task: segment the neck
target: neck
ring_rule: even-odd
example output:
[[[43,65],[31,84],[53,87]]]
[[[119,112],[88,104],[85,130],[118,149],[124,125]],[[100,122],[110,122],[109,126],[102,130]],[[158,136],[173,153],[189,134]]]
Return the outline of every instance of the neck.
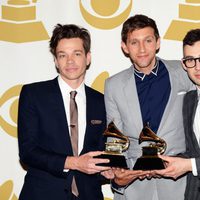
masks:
[[[84,78],[80,79],[76,79],[72,80],[66,79],[61,76],[61,77],[71,88],[75,90],[81,85],[84,80]]]
[[[142,67],[138,67],[138,66],[134,64],[135,68],[140,72],[144,73],[145,75],[149,75],[154,68],[156,67],[157,63],[156,57],[148,66]]]

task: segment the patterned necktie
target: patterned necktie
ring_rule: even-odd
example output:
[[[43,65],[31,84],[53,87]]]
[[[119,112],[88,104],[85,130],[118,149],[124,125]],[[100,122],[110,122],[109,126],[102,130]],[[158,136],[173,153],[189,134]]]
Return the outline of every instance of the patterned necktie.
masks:
[[[70,94],[70,124],[71,138],[71,142],[73,150],[73,152],[74,156],[78,156],[78,112],[77,105],[75,99],[75,97],[77,93],[76,91],[71,91]],[[76,183],[75,177],[73,175],[72,186],[72,193],[76,196],[80,195],[79,194],[78,189]]]

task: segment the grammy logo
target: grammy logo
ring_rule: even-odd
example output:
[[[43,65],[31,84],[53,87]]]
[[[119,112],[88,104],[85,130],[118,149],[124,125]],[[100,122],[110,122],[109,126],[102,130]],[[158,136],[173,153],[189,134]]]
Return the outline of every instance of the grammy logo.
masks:
[[[137,160],[133,168],[135,170],[149,170],[160,169],[164,169],[165,167],[164,161],[160,158],[158,156],[159,154],[163,154],[165,152],[167,145],[165,141],[161,138],[156,135],[150,128],[147,124],[142,130],[139,137],[139,144],[140,144],[145,141],[148,141],[153,142],[148,145],[150,146],[145,146],[142,148],[142,152],[143,152],[141,157],[137,159]]]
[[[98,165],[104,166],[117,167],[124,168],[128,168],[127,165],[125,157],[122,153],[127,150],[130,144],[130,142],[128,136],[123,135],[117,128],[114,123],[115,122],[110,122],[103,135],[106,137],[110,138],[110,141],[106,142],[105,145],[105,152],[102,154],[98,156],[95,156],[95,158],[105,158],[110,160],[110,162],[109,163],[105,163],[99,164]]]
[[[21,43],[34,41],[45,40],[49,39],[48,33],[47,32],[44,27],[42,22],[36,20],[36,8],[35,4],[37,0],[32,0],[32,3],[28,0],[8,0],[6,5],[2,5],[2,19],[0,22],[0,40],[5,41],[13,42],[17,43]]]
[[[185,35],[189,30],[199,28],[200,26],[199,19],[200,21],[200,0],[185,0],[187,1],[183,4],[179,4],[179,20],[173,20],[170,25],[164,37],[166,39],[177,40],[182,41],[182,40]]]
[[[124,0],[91,0],[89,1],[94,12],[95,13],[99,15],[94,15],[90,13],[87,9],[87,5],[83,5],[85,4],[83,0],[79,0],[80,10],[81,13],[83,17],[86,21],[88,23],[96,28],[103,29],[112,29],[118,26],[124,22],[130,14],[133,0],[129,0],[129,4],[127,0],[127,6],[121,13],[116,15],[116,14],[120,7],[120,2]]]

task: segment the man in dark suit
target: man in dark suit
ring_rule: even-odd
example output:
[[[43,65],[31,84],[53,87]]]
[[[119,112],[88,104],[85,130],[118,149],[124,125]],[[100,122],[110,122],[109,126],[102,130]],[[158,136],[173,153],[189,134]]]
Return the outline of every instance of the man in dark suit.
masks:
[[[25,164],[28,168],[24,183],[19,199],[22,200],[69,200],[73,199],[82,200],[103,200],[103,195],[101,189],[101,177],[98,173],[111,168],[105,167],[96,166],[96,164],[110,162],[106,159],[98,159],[93,157],[101,154],[104,144],[102,134],[105,129],[106,123],[106,116],[104,102],[104,98],[102,94],[88,87],[84,83],[84,77],[91,60],[90,49],[90,33],[85,29],[72,24],[68,25],[62,25],[58,24],[55,28],[50,43],[50,50],[54,57],[54,59],[59,76],[52,80],[25,85],[23,87],[20,96],[19,106],[18,125],[19,153],[20,161]],[[78,109],[78,118],[75,124],[71,124],[70,95],[70,91],[76,91],[75,102]],[[78,155],[73,155],[75,151],[73,145],[74,141],[71,139],[73,126],[78,129],[78,141],[76,140],[78,144]],[[76,191],[72,191],[74,187]]]
[[[192,82],[194,82],[196,86],[196,90],[193,90],[187,93],[185,96],[183,104],[183,115],[184,125],[186,140],[186,152],[184,155],[188,158],[183,158],[162,156],[160,157],[168,162],[166,169],[155,172],[161,175],[168,177],[172,177],[175,179],[183,174],[188,173],[187,178],[187,183],[185,193],[185,200],[200,200],[200,100],[199,102],[200,94],[200,29],[195,29],[188,32],[183,40],[183,51],[184,57],[182,61],[183,68],[187,71],[188,75]]]

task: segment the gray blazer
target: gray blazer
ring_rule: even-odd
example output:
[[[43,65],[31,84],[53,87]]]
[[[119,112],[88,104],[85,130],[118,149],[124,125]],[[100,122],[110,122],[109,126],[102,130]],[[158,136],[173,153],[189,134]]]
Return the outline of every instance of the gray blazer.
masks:
[[[105,100],[108,124],[112,120],[121,131],[130,138],[130,146],[126,153],[128,166],[132,169],[137,158],[141,156],[142,152],[141,150],[142,146],[146,146],[148,144],[138,144],[138,138],[143,126],[142,118],[140,108],[135,82],[133,66],[107,79],[105,85]],[[167,142],[167,149],[165,154],[170,155],[176,155],[185,152],[185,140],[183,127],[182,108],[184,94],[190,89],[192,84],[188,78],[187,73],[183,70],[180,61],[170,61],[162,60],[166,67],[169,73],[171,87],[171,91],[168,103],[167,104],[158,130],[157,135],[162,138]],[[185,176],[175,181],[171,179],[160,179],[142,180],[144,181],[137,180],[125,188],[122,189],[115,192],[114,199],[117,200],[150,200],[154,199],[165,200],[183,200],[185,188]]]
[[[183,110],[183,115],[185,132],[186,140],[186,147],[187,151],[186,152],[189,157],[195,158],[197,167],[198,176],[192,176],[194,175],[190,172],[187,176],[187,184],[185,194],[185,200],[199,200],[200,198],[200,148],[193,130],[193,124],[196,110],[198,101],[197,95],[197,91],[195,90],[194,92],[194,90],[187,93],[184,99]]]

